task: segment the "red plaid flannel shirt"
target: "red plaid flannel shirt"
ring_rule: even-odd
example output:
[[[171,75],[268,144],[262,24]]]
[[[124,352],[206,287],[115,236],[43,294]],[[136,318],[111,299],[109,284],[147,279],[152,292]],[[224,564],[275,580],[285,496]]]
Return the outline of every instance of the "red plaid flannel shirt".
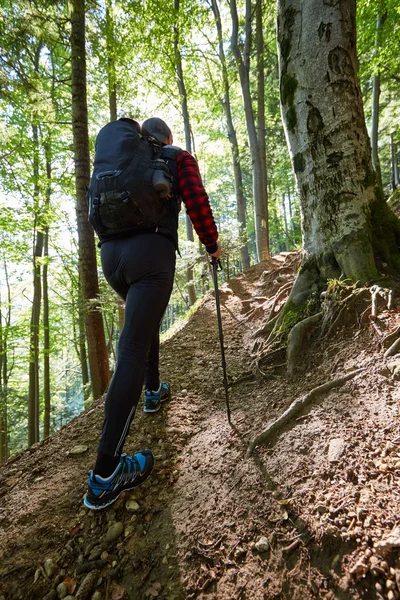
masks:
[[[204,188],[199,170],[198,164],[194,157],[186,151],[182,151],[177,158],[177,175],[179,192],[186,207],[186,210],[193,224],[195,230],[200,240],[206,247],[211,248],[215,245],[215,249],[210,252],[217,250],[216,244],[218,237],[218,233],[209,202],[208,196]]]

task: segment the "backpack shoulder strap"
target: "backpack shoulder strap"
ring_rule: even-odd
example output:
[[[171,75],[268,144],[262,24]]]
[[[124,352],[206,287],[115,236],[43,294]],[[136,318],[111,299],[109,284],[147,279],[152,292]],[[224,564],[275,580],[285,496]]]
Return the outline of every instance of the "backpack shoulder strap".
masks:
[[[171,172],[172,178],[172,190],[174,196],[178,196],[178,189],[177,166],[177,159],[178,155],[182,152],[182,149],[176,146],[168,145],[164,145],[162,148],[162,152],[161,157],[167,164]]]

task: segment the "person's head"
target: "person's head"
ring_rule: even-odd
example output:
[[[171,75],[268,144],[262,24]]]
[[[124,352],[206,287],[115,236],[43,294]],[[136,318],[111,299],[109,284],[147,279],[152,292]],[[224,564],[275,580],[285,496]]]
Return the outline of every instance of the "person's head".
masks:
[[[142,124],[142,131],[144,131],[159,141],[164,144],[173,144],[173,139],[172,132],[166,123],[161,119],[157,117],[153,117],[145,120]]]

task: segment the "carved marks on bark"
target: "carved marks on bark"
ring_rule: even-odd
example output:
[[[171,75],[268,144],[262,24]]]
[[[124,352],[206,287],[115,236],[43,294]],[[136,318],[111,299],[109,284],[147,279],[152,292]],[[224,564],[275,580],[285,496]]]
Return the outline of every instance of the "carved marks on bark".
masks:
[[[349,52],[344,48],[338,45],[329,52],[328,59],[329,70],[337,76],[354,77],[354,69],[352,61]]]
[[[321,41],[324,36],[326,42],[329,43],[331,38],[332,32],[332,23],[325,23],[321,22],[319,27],[318,30],[318,35]]]

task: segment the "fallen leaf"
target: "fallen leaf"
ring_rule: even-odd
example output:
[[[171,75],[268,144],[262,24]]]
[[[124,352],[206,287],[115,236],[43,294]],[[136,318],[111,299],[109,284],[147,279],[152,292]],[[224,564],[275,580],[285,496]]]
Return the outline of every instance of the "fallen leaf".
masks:
[[[76,581],[69,577],[66,577],[63,582],[67,588],[68,594],[73,594],[76,588]]]

